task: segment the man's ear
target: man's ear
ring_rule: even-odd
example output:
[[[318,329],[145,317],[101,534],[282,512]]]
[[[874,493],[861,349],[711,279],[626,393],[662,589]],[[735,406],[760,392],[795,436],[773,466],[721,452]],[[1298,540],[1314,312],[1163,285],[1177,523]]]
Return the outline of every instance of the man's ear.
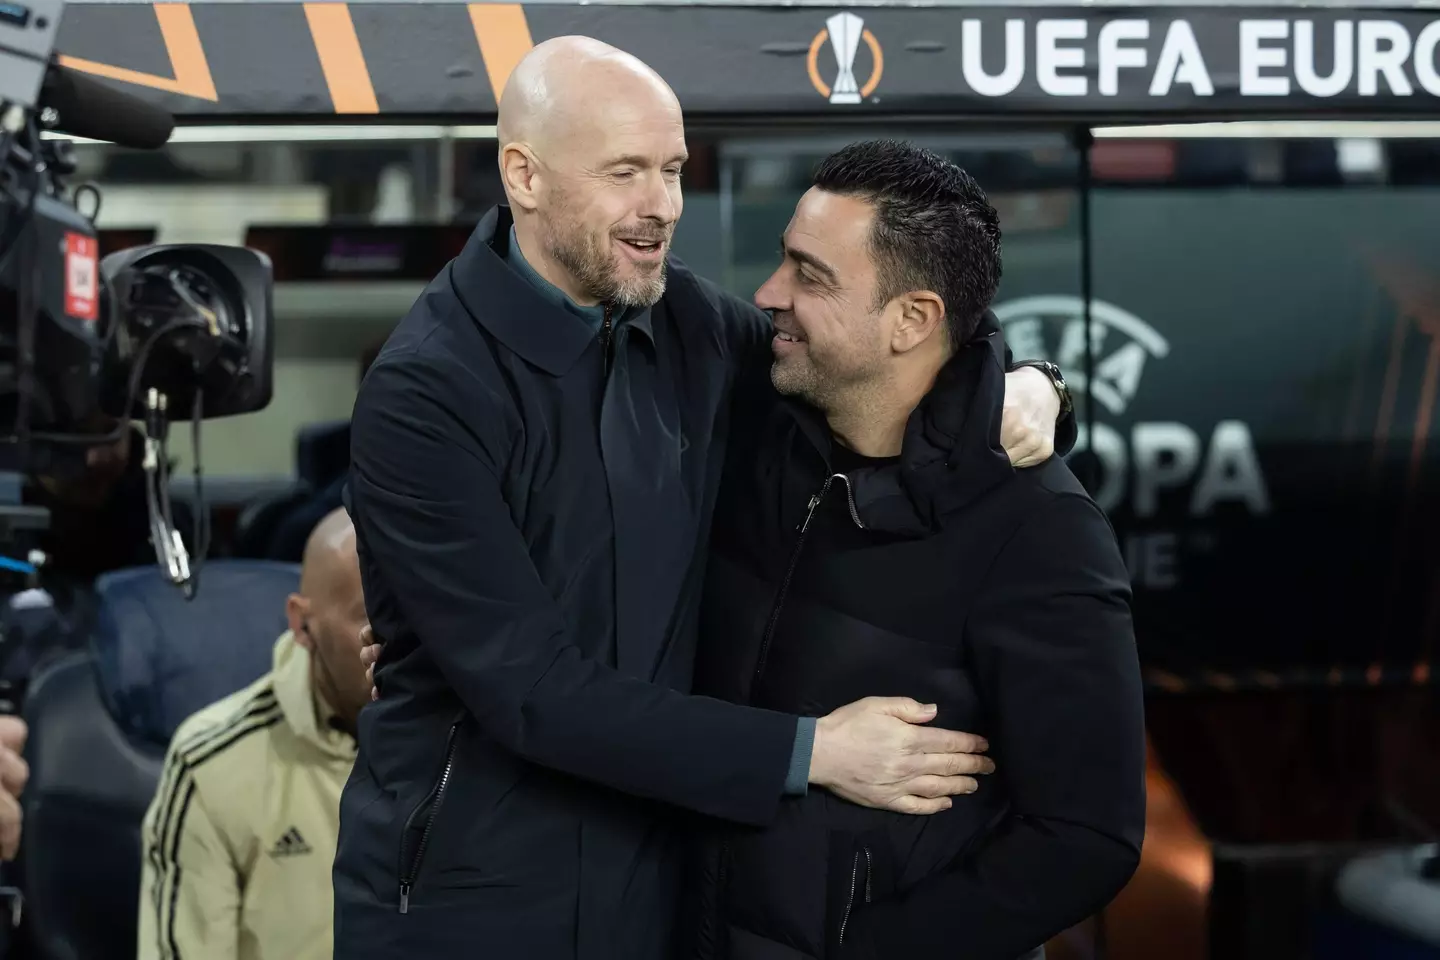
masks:
[[[539,205],[536,180],[539,173],[539,165],[531,148],[523,142],[511,142],[503,145],[500,150],[500,171],[507,196],[511,204],[526,210],[533,210]]]
[[[914,349],[937,335],[944,336],[945,310],[943,299],[933,291],[915,291],[903,295],[898,301],[900,316],[892,334],[892,349],[898,353],[904,353]]]
[[[303,627],[310,614],[310,603],[308,598],[298,593],[292,593],[287,597],[286,604],[287,625],[299,645],[308,650],[313,648],[313,641],[308,632]]]

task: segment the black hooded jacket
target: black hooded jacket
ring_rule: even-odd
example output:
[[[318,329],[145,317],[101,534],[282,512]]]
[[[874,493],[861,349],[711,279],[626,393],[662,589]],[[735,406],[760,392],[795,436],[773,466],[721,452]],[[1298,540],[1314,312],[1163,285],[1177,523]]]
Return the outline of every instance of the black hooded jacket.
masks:
[[[816,717],[867,695],[907,696],[940,706],[934,725],[983,734],[998,768],[945,813],[922,818],[862,808],[819,789],[784,803],[774,823],[758,828],[723,827],[708,851],[701,897],[701,956],[715,960],[785,960],[935,956],[1013,960],[1092,913],[1118,892],[1137,866],[1145,822],[1142,690],[1132,629],[1129,579],[1107,519],[1059,457],[1033,469],[1013,470],[999,443],[1006,352],[994,317],[988,317],[974,340],[951,360],[909,422],[900,457],[852,468],[813,409],[776,398],[766,426],[749,447],[732,447],[712,542],[697,684],[701,693]]]

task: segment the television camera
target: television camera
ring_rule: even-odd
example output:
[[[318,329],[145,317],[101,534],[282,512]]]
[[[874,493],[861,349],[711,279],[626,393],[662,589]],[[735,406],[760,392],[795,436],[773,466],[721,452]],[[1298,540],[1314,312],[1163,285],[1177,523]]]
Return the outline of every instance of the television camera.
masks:
[[[64,180],[75,172],[74,144],[57,133],[151,150],[166,143],[175,124],[169,114],[106,84],[58,65],[53,48],[64,0],[29,0],[25,4],[0,0],[0,468],[38,477],[83,468],[87,450],[123,440],[126,432],[141,426],[151,538],[161,570],[192,597],[210,536],[199,469],[199,427],[201,420],[256,411],[268,405],[272,392],[272,268],[266,255],[244,248],[205,244],[161,244],[122,250],[100,259],[96,226],[100,196],[92,184],[68,191]],[[196,437],[194,560],[172,520],[167,443],[169,425],[189,420]],[[0,507],[3,540],[46,524],[42,509],[15,504]],[[82,213],[80,199],[93,197],[90,209]]]

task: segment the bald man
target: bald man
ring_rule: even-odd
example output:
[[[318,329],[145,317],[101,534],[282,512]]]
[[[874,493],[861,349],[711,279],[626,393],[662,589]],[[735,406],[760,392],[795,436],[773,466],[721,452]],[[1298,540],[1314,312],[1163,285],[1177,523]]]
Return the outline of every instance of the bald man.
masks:
[[[338,828],[340,794],[355,759],[355,720],[370,691],[358,659],[358,635],[364,616],[354,530],[344,509],[328,514],[311,533],[304,553],[300,589],[285,602],[289,629],[275,641],[272,670],[250,686],[198,712],[181,724],[168,751],[158,791],[142,826],[144,852],[137,955],[142,960],[328,960],[332,955],[332,908],[330,876]]]
[[[484,217],[464,251],[434,280],[396,330],[364,381],[354,409],[348,505],[356,522],[369,619],[386,643],[376,671],[379,699],[360,714],[360,757],[344,795],[335,873],[337,959],[483,956],[492,960],[669,960],[688,810],[746,825],[769,825],[786,795],[843,784],[847,795],[868,806],[916,815],[944,810],[988,764],[971,735],[925,727],[934,711],[904,698],[874,699],[820,719],[689,696],[709,527],[727,440],[748,425],[732,418],[731,392],[741,369],[765,375],[772,331],[765,314],[696,277],[668,251],[682,207],[681,173],[688,155],[680,107],[666,83],[637,59],[591,39],[567,37],[540,43],[512,72],[499,109],[500,168],[508,203]],[[1060,402],[1043,374],[1012,374],[1020,411],[1044,410],[1042,429],[1012,445],[1012,458],[1047,452]]]

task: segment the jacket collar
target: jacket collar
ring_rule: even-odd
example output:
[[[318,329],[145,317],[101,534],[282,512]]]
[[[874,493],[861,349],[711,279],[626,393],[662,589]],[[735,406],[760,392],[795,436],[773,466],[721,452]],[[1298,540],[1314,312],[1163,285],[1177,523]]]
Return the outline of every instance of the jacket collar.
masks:
[[[524,278],[552,303],[578,316],[590,326],[593,331],[598,330],[603,320],[605,305],[583,306],[577,304],[565,293],[538,273],[520,250],[513,223],[505,235],[505,244],[503,248],[497,245],[495,249],[502,254],[507,264]],[[647,308],[630,307],[617,312],[612,312],[612,323],[616,326],[627,324],[642,331],[653,340],[650,312]]]
[[[312,679],[310,653],[297,643],[291,631],[287,630],[274,643],[272,658],[272,685],[286,725],[296,737],[313,745],[328,755],[339,758],[354,759],[356,747],[355,738],[333,726],[335,712],[316,693]]]
[[[997,318],[988,311],[973,337],[941,370],[933,387],[908,419],[900,457],[896,463],[852,471],[847,477],[861,522],[869,529],[905,536],[923,536],[940,531],[947,515],[961,509],[1015,473],[999,441],[1005,386],[1004,368],[1005,346]],[[832,438],[822,416],[808,405],[786,400],[803,438],[829,462]]]
[[[508,205],[495,206],[479,223],[459,255],[447,269],[451,287],[469,314],[488,332],[524,360],[554,376],[565,375],[596,340],[592,326],[506,262],[513,219]],[[649,310],[641,310],[623,320],[654,339]]]

